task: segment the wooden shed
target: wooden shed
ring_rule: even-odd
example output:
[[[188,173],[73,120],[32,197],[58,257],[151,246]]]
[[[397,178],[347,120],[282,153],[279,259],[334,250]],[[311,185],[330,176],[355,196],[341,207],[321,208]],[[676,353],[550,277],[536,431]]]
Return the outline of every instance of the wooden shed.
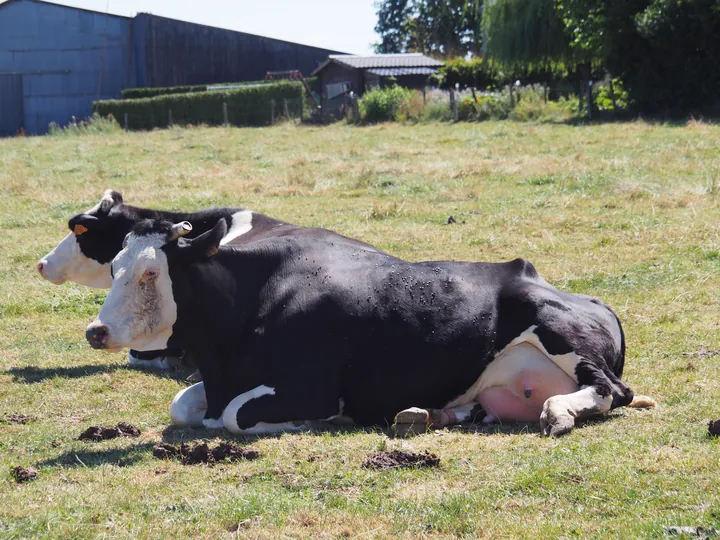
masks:
[[[390,78],[402,86],[410,88],[422,88],[426,86],[428,77],[437,71],[438,67],[443,66],[442,62],[419,53],[409,53],[405,54],[383,54],[368,56],[342,55],[330,55],[327,60],[313,71],[313,75],[318,77],[321,87],[324,111],[329,113],[345,105],[347,95],[351,92],[360,96],[367,90],[375,86],[383,86]]]

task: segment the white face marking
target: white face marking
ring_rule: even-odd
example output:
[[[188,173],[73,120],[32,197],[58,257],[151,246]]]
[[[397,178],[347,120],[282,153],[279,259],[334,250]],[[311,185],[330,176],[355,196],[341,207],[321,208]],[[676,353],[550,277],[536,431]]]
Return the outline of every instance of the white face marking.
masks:
[[[249,391],[239,395],[232,400],[227,406],[224,411],[222,417],[225,428],[232,433],[237,434],[244,432],[237,424],[237,415],[239,410],[247,403],[251,400],[267,395],[275,395],[275,389],[264,385],[261,385]]]
[[[174,300],[167,258],[161,248],[166,242],[166,235],[157,233],[138,237],[130,235],[127,246],[117,255],[113,262],[115,277],[110,291],[98,316],[91,326],[105,325],[108,329],[107,350],[113,352],[129,346],[139,350],[165,349],[177,316],[177,306]]]
[[[38,262],[44,266],[41,274],[45,279],[57,285],[70,281],[95,288],[110,288],[112,283],[109,264],[102,264],[84,255],[81,250],[75,234],[70,233],[49,253]]]
[[[227,233],[220,242],[220,245],[224,245],[245,234],[252,229],[252,221],[253,213],[247,209],[243,211],[237,212],[232,215],[232,223]]]
[[[207,403],[204,384],[200,382],[178,392],[174,398],[170,407],[171,424],[182,427],[202,427],[205,414],[207,410]]]

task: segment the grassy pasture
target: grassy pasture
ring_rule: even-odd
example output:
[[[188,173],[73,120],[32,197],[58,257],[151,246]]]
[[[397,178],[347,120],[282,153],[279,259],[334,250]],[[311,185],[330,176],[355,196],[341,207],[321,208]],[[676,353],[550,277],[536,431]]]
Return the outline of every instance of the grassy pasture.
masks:
[[[312,128],[286,125],[263,129],[178,129],[145,133],[0,139],[0,415],[23,413],[37,418],[24,426],[0,422],[0,537],[251,537],[340,536],[637,537],[662,537],[664,525],[720,526],[720,441],[707,438],[706,422],[720,415],[720,127],[693,122],[685,126],[650,125],[642,122],[578,127],[487,122],[483,124]],[[241,205],[299,224],[325,227],[363,239],[407,260],[450,259],[501,261],[521,256],[530,259],[545,278],[560,288],[600,296],[618,311],[629,341],[624,378],[636,392],[653,396],[661,405],[653,411],[620,409],[599,420],[584,422],[563,439],[539,438],[537,424],[444,430],[405,440],[392,439],[380,430],[294,434],[245,441],[265,455],[257,461],[207,467],[157,461],[150,455],[153,443],[215,437],[209,431],[168,429],[170,401],[183,382],[126,367],[124,355],[90,350],[83,331],[101,307],[105,292],[70,284],[57,287],[39,279],[34,263],[67,233],[66,218],[95,204],[106,187],[118,188],[131,204],[191,210],[216,205]],[[359,468],[367,453],[393,448],[435,452],[443,459],[439,470],[377,472]],[[144,430],[141,438],[88,443],[75,440],[85,426],[129,421]],[[17,464],[39,469],[37,481],[16,485],[8,471]]]

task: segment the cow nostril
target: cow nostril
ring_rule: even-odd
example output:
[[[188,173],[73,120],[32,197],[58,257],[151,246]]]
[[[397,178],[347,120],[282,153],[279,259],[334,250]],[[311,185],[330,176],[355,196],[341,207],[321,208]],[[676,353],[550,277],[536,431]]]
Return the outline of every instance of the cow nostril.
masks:
[[[45,266],[43,262],[39,262],[37,265],[37,269],[40,274],[42,274]]]
[[[106,342],[108,335],[108,330],[107,326],[103,325],[90,327],[86,331],[86,338],[87,340],[93,348],[105,348]]]

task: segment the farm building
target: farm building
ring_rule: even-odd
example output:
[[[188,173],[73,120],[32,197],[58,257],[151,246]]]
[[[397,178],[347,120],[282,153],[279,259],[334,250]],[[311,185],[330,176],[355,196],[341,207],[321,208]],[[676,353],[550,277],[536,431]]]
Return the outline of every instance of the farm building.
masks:
[[[267,71],[298,70],[307,75],[331,54],[338,52],[235,31],[222,29],[146,14],[124,17],[54,4],[43,0],[7,0],[0,4],[0,136],[15,134],[24,129],[26,133],[37,134],[46,132],[50,123],[67,124],[74,115],[78,120],[91,114],[92,100],[119,98],[122,89],[129,87],[166,86],[244,81],[263,79]]]
[[[409,53],[405,54],[383,54],[368,56],[342,55],[329,55],[327,60],[313,71],[313,75],[318,77],[321,84],[324,106],[328,111],[344,105],[345,96],[351,91],[359,95],[371,87],[381,85],[392,77],[399,85],[411,88],[423,88],[426,84],[429,76],[437,71],[442,62],[419,53]]]

